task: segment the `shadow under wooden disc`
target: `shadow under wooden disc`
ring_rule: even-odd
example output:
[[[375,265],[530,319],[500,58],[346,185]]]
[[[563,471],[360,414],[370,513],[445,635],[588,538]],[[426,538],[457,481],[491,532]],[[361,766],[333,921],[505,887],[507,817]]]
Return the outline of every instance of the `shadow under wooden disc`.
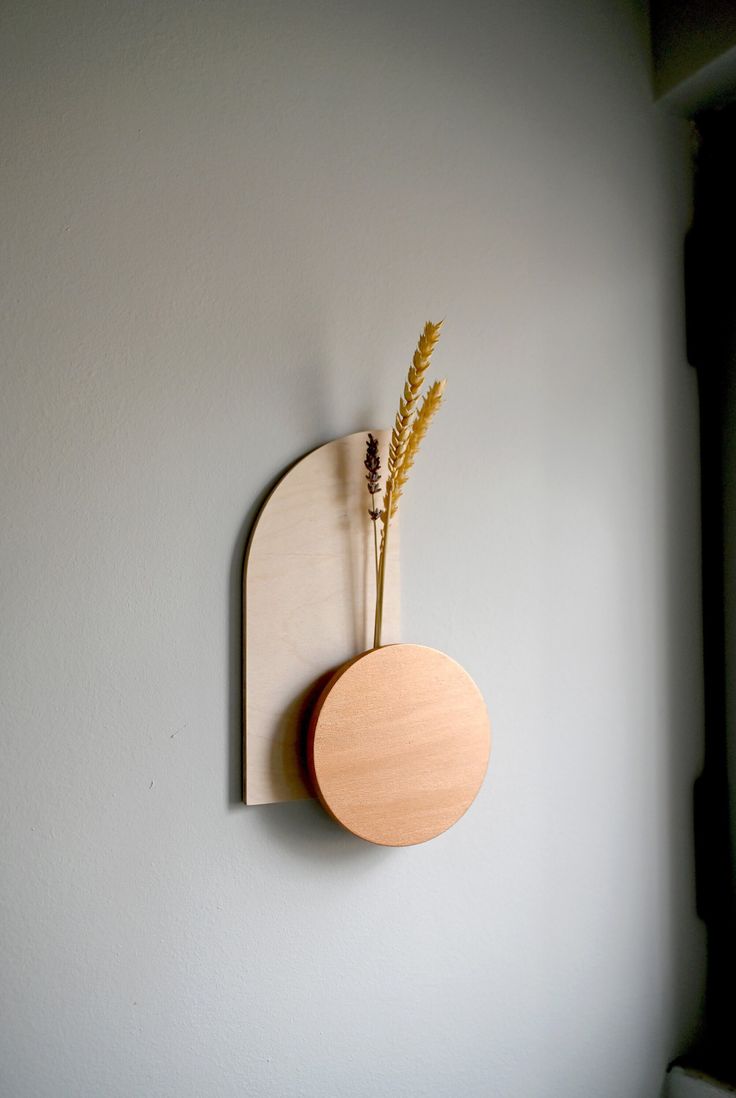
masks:
[[[324,806],[336,820],[355,835],[379,845],[402,846],[421,843],[442,833],[463,815],[476,796],[486,772],[490,750],[490,726],[485,704],[475,683],[459,664],[437,650],[413,644],[396,644],[365,652],[338,670],[319,698],[310,722],[308,760],[315,788]]]

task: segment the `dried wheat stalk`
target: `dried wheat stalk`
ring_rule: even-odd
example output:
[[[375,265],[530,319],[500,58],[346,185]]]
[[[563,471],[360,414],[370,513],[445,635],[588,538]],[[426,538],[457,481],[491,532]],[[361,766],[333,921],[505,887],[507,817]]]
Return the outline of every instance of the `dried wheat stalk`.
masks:
[[[444,380],[433,383],[426,395],[418,412],[416,406],[432,354],[440,335],[441,323],[427,322],[420,336],[400,401],[390,444],[383,509],[380,513],[382,531],[379,557],[374,635],[374,647],[380,647],[386,562],[391,518],[395,515],[400,497],[422,440],[441,402],[445,386]]]
[[[394,517],[398,509],[398,504],[421,443],[426,434],[432,419],[438,410],[442,401],[447,379],[432,382],[413,421],[406,446],[403,460],[393,479],[391,498],[390,518]]]
[[[400,401],[390,444],[387,473],[389,479],[395,474],[402,462],[408,440],[411,420],[430,361],[432,353],[439,339],[442,321],[436,324],[427,322],[419,338]]]

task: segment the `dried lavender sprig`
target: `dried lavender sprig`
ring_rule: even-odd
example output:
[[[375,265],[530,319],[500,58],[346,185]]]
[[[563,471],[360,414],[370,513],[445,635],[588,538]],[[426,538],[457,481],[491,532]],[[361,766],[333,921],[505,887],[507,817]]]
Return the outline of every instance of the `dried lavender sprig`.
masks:
[[[378,441],[371,433],[367,433],[366,456],[364,464],[368,472],[366,476],[368,490],[372,497],[380,491],[380,458],[378,446]]]
[[[378,585],[379,565],[379,557],[377,527],[377,521],[381,514],[381,510],[375,508],[374,496],[380,493],[381,489],[380,480],[381,480],[379,446],[378,441],[372,434],[368,433],[366,445],[366,456],[364,464],[368,471],[366,476],[368,492],[370,493],[372,506],[368,512],[372,521],[374,538],[374,553],[375,561],[376,581]]]

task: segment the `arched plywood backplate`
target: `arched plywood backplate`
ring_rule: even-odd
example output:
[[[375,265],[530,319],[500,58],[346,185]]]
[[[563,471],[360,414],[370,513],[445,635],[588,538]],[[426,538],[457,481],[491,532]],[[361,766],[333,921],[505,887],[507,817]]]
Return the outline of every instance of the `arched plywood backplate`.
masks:
[[[337,667],[372,646],[375,597],[374,543],[363,463],[367,431],[333,440],[301,459],[279,482],[266,501],[254,525],[246,555],[243,586],[244,610],[244,765],[243,800],[250,805],[303,799],[312,796],[304,765],[304,737],[312,705]],[[382,643],[387,644],[400,640],[399,553],[398,521],[392,520],[384,599]],[[372,431],[379,440],[384,467],[390,431]]]

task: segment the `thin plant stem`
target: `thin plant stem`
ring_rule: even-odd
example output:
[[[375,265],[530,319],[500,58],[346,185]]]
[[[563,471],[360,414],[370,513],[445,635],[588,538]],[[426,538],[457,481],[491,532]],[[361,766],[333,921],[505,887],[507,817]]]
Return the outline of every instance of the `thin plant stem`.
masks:
[[[385,518],[379,568],[374,631],[374,649],[381,647],[382,622],[385,579],[389,534],[392,494],[392,487],[388,481],[385,502]]]

